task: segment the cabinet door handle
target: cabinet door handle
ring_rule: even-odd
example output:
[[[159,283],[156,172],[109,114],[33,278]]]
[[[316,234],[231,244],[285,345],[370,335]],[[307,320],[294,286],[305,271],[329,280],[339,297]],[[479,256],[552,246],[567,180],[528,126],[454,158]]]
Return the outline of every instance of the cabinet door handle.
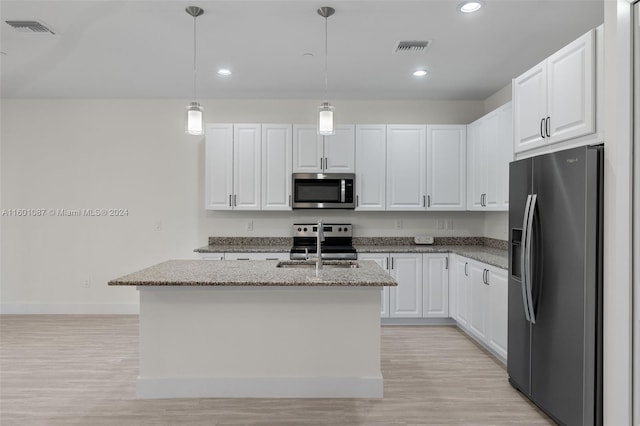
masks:
[[[427,207],[430,207],[431,205],[431,199],[430,195],[427,195]]]
[[[545,138],[544,128],[545,126],[545,118],[542,118],[540,124],[540,134],[542,138]]]
[[[389,270],[389,259],[388,257],[384,260],[386,261],[385,264],[385,269],[388,270]]]
[[[446,257],[445,258],[445,270],[448,270],[449,268],[449,260],[448,256]]]
[[[248,258],[236,258],[236,260],[251,260]]]
[[[546,119],[546,135],[549,139],[550,137],[550,119],[549,115]]]
[[[234,200],[234,207],[237,207],[237,194],[234,194],[233,198]]]
[[[423,197],[423,207],[426,207],[426,198],[424,194]]]
[[[487,268],[486,273],[486,283],[489,287],[490,283],[490,272]]]
[[[395,258],[391,257],[391,268],[393,271],[394,267],[394,259]]]
[[[468,262],[465,262],[464,270],[465,276],[468,276]]]
[[[292,195],[289,195],[289,207],[293,206],[292,205]]]
[[[264,260],[279,260],[279,258],[267,258]]]
[[[329,158],[325,157],[325,165],[324,169],[327,170],[328,168],[328,159]]]
[[[232,207],[232,196],[233,195],[229,194],[229,206]]]
[[[324,169],[323,164],[323,157],[320,157],[320,167],[322,171]]]
[[[359,205],[359,195],[356,195],[356,207],[360,206]]]

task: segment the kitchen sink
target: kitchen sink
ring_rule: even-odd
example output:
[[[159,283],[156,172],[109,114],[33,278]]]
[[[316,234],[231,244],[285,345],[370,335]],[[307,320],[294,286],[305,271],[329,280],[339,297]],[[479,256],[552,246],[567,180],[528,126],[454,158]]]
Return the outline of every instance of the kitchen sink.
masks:
[[[353,261],[323,261],[323,269],[346,269],[359,268],[358,262]],[[279,268],[290,268],[311,269],[315,269],[316,265],[315,261],[311,262],[307,261],[282,261],[275,265]]]

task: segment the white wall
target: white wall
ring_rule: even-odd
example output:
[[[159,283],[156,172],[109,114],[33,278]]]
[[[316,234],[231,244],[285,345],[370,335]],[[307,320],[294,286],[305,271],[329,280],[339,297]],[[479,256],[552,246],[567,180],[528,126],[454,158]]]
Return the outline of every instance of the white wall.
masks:
[[[484,231],[483,236],[491,238],[499,239],[504,240],[508,240],[508,212],[487,212],[485,214]]]
[[[631,282],[632,258],[632,228],[631,223],[632,179],[631,98],[631,6],[629,0],[606,0],[604,4],[605,32],[605,109],[605,150],[604,255],[604,293],[603,297],[604,345],[603,385],[604,389],[604,425],[632,425],[632,382],[631,349],[632,323],[631,306],[633,298]]]
[[[126,217],[28,217],[2,216],[0,297],[5,314],[8,307],[39,312],[94,312],[135,311],[138,298],[135,288],[107,288],[107,280],[170,258],[191,258],[193,249],[206,244],[208,235],[276,236],[289,234],[291,224],[298,220],[317,220],[318,212],[210,212],[203,209],[204,137],[190,137],[183,133],[183,111],[187,101],[165,100],[5,100],[1,104],[1,209],[41,209],[128,208]],[[346,220],[355,224],[355,234],[361,236],[410,236],[420,232],[442,235],[482,236],[484,229],[484,213],[448,213],[322,212],[325,220]],[[340,123],[469,123],[483,114],[483,102],[381,101],[338,101],[336,106]],[[316,101],[285,100],[233,101],[202,101],[207,122],[314,122]],[[436,218],[453,218],[454,230],[435,231]],[[254,231],[246,231],[247,220],[254,220]],[[403,229],[396,229],[396,220],[402,220]]]
[[[512,87],[511,83],[510,83],[489,97],[484,101],[484,114],[488,113],[512,100]]]

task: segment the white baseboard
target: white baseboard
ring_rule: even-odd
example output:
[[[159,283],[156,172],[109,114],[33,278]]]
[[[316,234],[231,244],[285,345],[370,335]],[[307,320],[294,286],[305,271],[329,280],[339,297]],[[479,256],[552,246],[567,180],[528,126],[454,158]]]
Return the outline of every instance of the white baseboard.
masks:
[[[45,303],[41,304],[35,303],[0,303],[0,315],[19,315],[42,314],[60,314],[83,315],[132,315],[139,314],[139,304],[135,303],[129,304],[85,304],[81,303],[73,304],[65,304]]]
[[[144,378],[138,377],[137,384],[136,397],[145,399],[166,398],[383,398],[383,377],[372,377],[323,378],[317,377],[296,377],[284,378],[276,377],[236,378],[232,377],[208,378],[195,378],[191,377],[177,378]]]

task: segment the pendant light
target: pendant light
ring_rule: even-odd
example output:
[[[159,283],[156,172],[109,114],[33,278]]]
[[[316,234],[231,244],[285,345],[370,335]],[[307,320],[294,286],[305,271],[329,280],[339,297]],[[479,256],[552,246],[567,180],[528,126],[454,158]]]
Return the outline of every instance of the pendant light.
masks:
[[[327,27],[328,17],[332,16],[335,12],[335,9],[331,7],[321,7],[316,11],[319,15],[325,18],[325,65],[324,69],[325,79],[324,95],[325,99],[318,108],[318,112],[317,131],[319,135],[335,135],[334,108],[327,100],[328,82],[328,32]]]
[[[187,107],[185,133],[191,135],[202,135],[204,127],[203,124],[203,110],[200,104],[196,100],[196,18],[204,13],[204,10],[195,6],[190,6],[185,9],[188,14],[194,18],[193,27],[193,101]]]

